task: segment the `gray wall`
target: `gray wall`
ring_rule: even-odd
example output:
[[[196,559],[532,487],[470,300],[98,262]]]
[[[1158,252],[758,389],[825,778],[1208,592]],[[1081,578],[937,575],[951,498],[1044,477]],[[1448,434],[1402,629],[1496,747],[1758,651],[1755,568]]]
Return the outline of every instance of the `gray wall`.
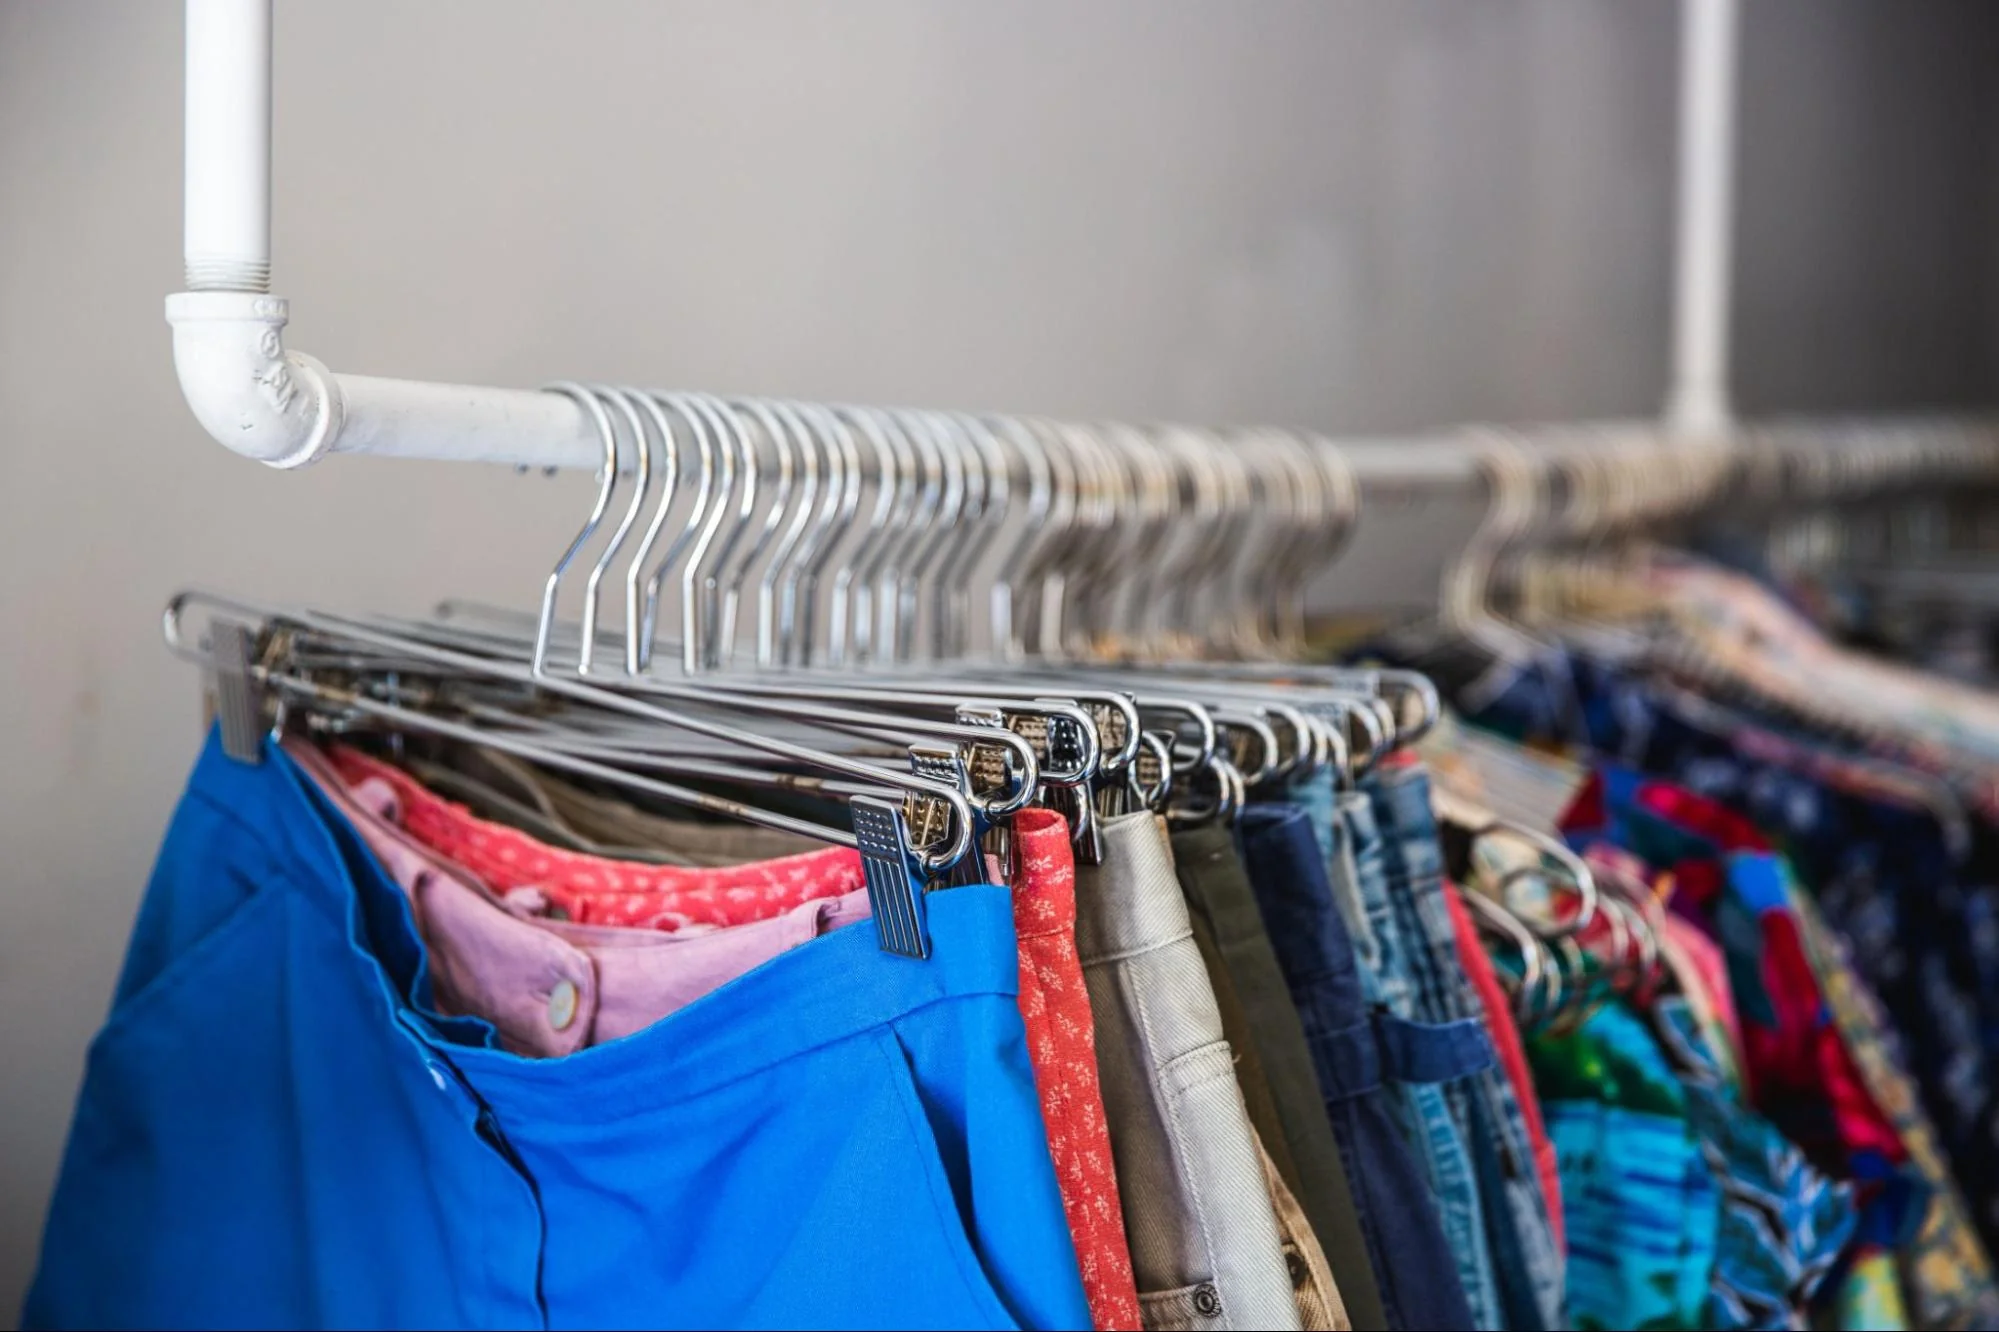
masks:
[[[1857,411],[1990,402],[1999,386],[1999,58],[1999,8],[1979,0],[1903,5],[1887,0],[1744,0],[1741,96],[1739,282],[1735,312],[1739,400],[1746,411]]]
[[[1296,422],[1339,432],[1390,432],[1467,420],[1649,413],[1664,392],[1675,6],[1606,0],[1191,3],[744,3],[287,0],[279,13],[276,275],[295,312],[293,343],[343,370],[527,386],[566,374],[667,385],[1094,415]],[[179,273],[179,16],[166,0],[0,0],[0,747],[0,1310],[12,1310],[26,1277],[86,1043],[100,1016],[150,857],[199,736],[195,677],[160,648],[156,615],[169,591],[188,582],[352,608],[413,610],[448,592],[523,605],[583,499],[578,477],[550,483],[483,469],[339,459],[294,476],[239,461],[199,434],[177,398],[159,304]],[[1747,25],[1739,384],[1757,410],[1989,402],[1999,375],[1989,295],[1999,290],[1989,78],[1999,21],[1976,1],[1754,0]]]

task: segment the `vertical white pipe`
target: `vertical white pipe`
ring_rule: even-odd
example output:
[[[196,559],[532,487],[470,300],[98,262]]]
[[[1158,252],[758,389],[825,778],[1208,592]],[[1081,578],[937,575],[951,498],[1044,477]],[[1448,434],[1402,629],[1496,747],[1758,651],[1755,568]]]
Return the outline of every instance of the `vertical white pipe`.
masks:
[[[1728,349],[1738,7],[1737,0],[1683,0],[1679,120],[1679,166],[1671,381],[1666,406],[1668,424],[1679,429],[1708,432],[1726,427],[1732,417],[1728,381]]]
[[[186,0],[184,243],[187,289],[194,291],[268,292],[270,283],[270,207],[272,0]]]

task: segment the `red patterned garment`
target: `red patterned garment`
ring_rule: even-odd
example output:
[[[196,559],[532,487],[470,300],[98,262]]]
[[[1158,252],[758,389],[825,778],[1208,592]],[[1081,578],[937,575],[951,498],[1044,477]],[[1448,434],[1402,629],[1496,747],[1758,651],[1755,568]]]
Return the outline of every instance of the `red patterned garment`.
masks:
[[[1645,782],[1636,789],[1636,803],[1671,825],[1704,839],[1721,853],[1715,875],[1727,888],[1711,897],[1710,915],[1725,946],[1754,938],[1761,943],[1754,956],[1730,956],[1731,988],[1739,1006],[1747,1075],[1756,1104],[1835,1177],[1868,1179],[1900,1172],[1908,1156],[1898,1130],[1873,1097],[1832,1016],[1806,947],[1794,900],[1798,892],[1788,862],[1775,854],[1755,824],[1717,801],[1666,782]],[[1722,918],[1731,911],[1756,933],[1730,932]]]
[[[438,796],[402,770],[341,745],[326,752],[349,786],[372,777],[390,784],[401,803],[403,828],[420,842],[482,881],[497,895],[518,901],[521,893],[538,894],[542,910],[580,924],[626,926],[688,932],[752,923],[785,913],[810,901],[843,895],[865,886],[857,851],[841,847],[728,867],[696,869],[613,860],[551,847],[511,827],[478,818],[462,806]]]
[[[1012,897],[1019,955],[1019,1004],[1050,1148],[1093,1322],[1098,1329],[1139,1328],[1140,1311],[1099,1082],[1092,1017],[1076,942],[1075,871],[1067,820],[1050,809],[1027,808],[1014,817],[1013,829],[1019,867]]]

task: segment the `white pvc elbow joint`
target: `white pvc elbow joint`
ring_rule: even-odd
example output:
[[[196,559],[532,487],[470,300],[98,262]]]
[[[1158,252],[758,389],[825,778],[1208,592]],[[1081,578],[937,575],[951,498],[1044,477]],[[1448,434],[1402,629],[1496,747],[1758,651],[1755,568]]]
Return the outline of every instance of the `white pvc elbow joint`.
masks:
[[[167,296],[166,316],[173,329],[176,371],[184,397],[198,420],[214,438],[236,453],[279,468],[294,468],[314,461],[332,448],[343,424],[343,400],[336,379],[318,359],[283,348],[282,331],[288,319],[288,301],[265,294],[233,291],[190,291]]]

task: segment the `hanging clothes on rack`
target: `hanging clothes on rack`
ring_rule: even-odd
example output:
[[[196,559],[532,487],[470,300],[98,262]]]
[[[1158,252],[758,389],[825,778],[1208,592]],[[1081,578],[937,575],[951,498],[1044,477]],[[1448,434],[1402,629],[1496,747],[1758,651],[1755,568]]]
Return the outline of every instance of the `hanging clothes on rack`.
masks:
[[[1960,1031],[1893,1032],[1881,1014],[1932,1013],[1938,993],[1840,945],[1887,896],[1876,838],[1912,836],[1884,815],[1833,825],[1768,772],[1934,823],[1924,874],[1954,874],[1977,847],[1975,803],[1949,795],[1981,759],[1974,744],[1887,771],[1731,696],[1761,732],[1717,724],[1700,677],[1605,610],[1606,574],[1520,577],[1521,606],[1569,608],[1562,652],[1461,589],[1444,600],[1470,618],[1403,654],[1423,669],[1313,665],[1305,656],[1303,588],[1338,557],[1358,493],[1340,450],[1281,431],[1231,437],[565,387],[603,432],[596,503],[527,617],[463,606],[423,621],[357,617],[186,594],[168,608],[168,645],[203,665],[217,724],[167,836],[83,1090],[25,1320],[32,1327],[163,1323],[1251,1328],[1978,1326],[1999,1304],[1968,1196],[1980,1199],[1977,1079],[1938,1080]],[[1898,946],[1936,950],[1972,1015],[1984,998],[1975,946],[1944,937],[1963,892],[1895,916]],[[1696,606],[1717,585],[1675,568],[1636,585]],[[1440,717],[1438,685],[1514,741]],[[588,562],[578,617],[557,614],[567,569]],[[599,625],[604,581],[626,589],[621,627]],[[677,577],[681,640],[653,661]],[[995,653],[971,650],[971,607],[985,606]],[[1571,747],[1570,760],[1519,749],[1518,738]]]
[[[1160,816],[1196,831],[1241,805],[1243,776],[1324,765],[1338,754],[1330,727],[1277,700],[1191,702],[1163,675],[1156,700],[1055,661],[1052,682],[1018,667],[818,681],[775,692],[737,675],[678,685],[649,673],[648,553],[673,505],[674,451],[695,444],[702,485],[687,529],[715,537],[734,461],[744,503],[719,558],[747,531],[838,518],[800,490],[755,491],[750,479],[784,439],[769,408],[567,388],[603,425],[607,461],[593,513],[558,565],[531,636],[495,616],[411,624],[223,604],[198,651],[169,612],[169,643],[206,661],[220,721],[164,849],[99,1066],[86,1089],[26,1321],[35,1326],[168,1321],[569,1323],[1346,1328],[1342,1287],[1291,1181],[1306,1182],[1277,1124],[1274,1155],[1249,1120]],[[968,433],[942,436],[928,418],[852,417],[876,438],[917,444],[913,457],[884,449],[870,482],[892,516],[835,571],[851,616],[827,637],[905,654],[918,621],[948,630],[949,581],[934,599],[903,563],[926,538],[922,503],[960,504],[966,491],[930,487],[978,461],[981,495],[1000,489]],[[596,675],[595,592],[650,502],[654,518],[631,561],[623,675]],[[158,1208],[205,1171],[207,1203],[116,1289],[89,1280],[110,1250],[163,1223]],[[556,582],[599,527],[636,458],[637,491],[591,573],[579,627],[554,621]],[[707,637],[683,661],[721,662],[732,574],[707,596],[701,541],[678,550],[695,580],[683,627]],[[207,1005],[253,1006],[264,1023],[152,1077]],[[1314,1210],[1352,1215],[1329,1123],[1312,1128],[1293,1105],[1293,1135],[1313,1153]],[[201,1086],[259,1125],[240,1139],[200,1122]],[[397,1214],[396,1226],[364,1233],[352,1208],[364,1198]],[[1367,1291],[1366,1255],[1350,1236],[1340,1262]],[[258,1218],[253,1242],[222,1244],[228,1218]],[[223,1279],[222,1254],[263,1274],[252,1288]],[[124,1063],[109,1057],[110,1031],[144,1032]],[[836,1206],[846,1192],[872,1194],[878,1214]]]
[[[1981,890],[1963,886],[1986,816],[1989,762],[1977,737],[1989,700],[1903,665],[1868,660],[1833,645],[1762,585],[1677,552],[1605,549],[1598,503],[1614,486],[1572,494],[1570,515],[1537,510],[1479,553],[1480,568],[1454,575],[1477,592],[1441,627],[1382,639],[1383,656],[1428,671],[1478,726],[1583,760],[1594,773],[1557,821],[1570,843],[1595,858],[1616,847],[1670,909],[1654,929],[1678,993],[1588,1006],[1581,1027],[1529,1040],[1537,1083],[1558,1144],[1574,1098],[1649,1086],[1646,1114],[1669,1114],[1680,1160],[1698,1148],[1722,1194],[1714,1235],[1658,1232],[1659,1253],[1713,1251],[1704,1309],[1689,1278],[1679,1300],[1648,1315],[1683,1326],[1794,1326],[1814,1309],[1841,1326],[1986,1326],[1998,1313],[1990,1263],[1962,1195],[1991,1198],[1989,1112],[1979,1032]],[[1576,1318],[1625,1326],[1649,1314],[1622,1301],[1643,1286],[1622,1276],[1587,1281],[1588,1264],[1570,1271]],[[1563,1154],[1564,1207],[1605,1176],[1601,1150]],[[1517,772],[1539,758],[1493,759],[1485,739],[1451,755],[1458,770]],[[1877,988],[1901,1030],[1891,1035],[1869,990]],[[1853,938],[1859,973],[1844,960],[1835,929]],[[1528,550],[1537,533],[1561,533],[1548,553]],[[1706,1219],[1705,1203],[1677,1212]],[[1564,781],[1530,783],[1559,794]]]

